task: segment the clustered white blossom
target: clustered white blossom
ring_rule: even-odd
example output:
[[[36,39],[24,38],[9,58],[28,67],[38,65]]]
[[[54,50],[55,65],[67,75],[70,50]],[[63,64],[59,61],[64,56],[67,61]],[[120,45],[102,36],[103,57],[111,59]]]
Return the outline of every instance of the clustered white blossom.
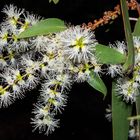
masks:
[[[22,32],[27,28],[37,23],[41,18],[35,15],[31,15],[23,9],[17,9],[17,7],[11,5],[5,7],[2,12],[6,13],[6,18],[2,24],[1,22],[0,37],[0,107],[6,107],[14,102],[17,98],[23,98],[25,91],[30,90],[34,88],[39,84],[41,84],[40,96],[39,97],[37,103],[36,103],[32,112],[34,114],[34,118],[31,119],[34,126],[34,130],[39,129],[39,132],[43,132],[48,135],[50,133],[57,127],[59,126],[59,119],[55,118],[57,113],[62,111],[66,105],[67,101],[68,92],[74,82],[83,82],[89,79],[90,69],[92,69],[97,74],[101,72],[101,64],[98,64],[98,59],[95,55],[95,47],[97,43],[93,32],[90,31],[90,29],[84,29],[79,26],[68,27],[65,31],[44,36],[40,36],[24,39],[18,39],[18,35]]]
[[[4,21],[0,26],[0,107],[6,107],[13,103],[16,99],[24,97],[25,91],[31,90],[40,84],[41,87],[38,100],[33,109],[34,118],[31,119],[34,127],[34,130],[39,129],[39,132],[43,132],[47,135],[55,130],[55,128],[59,127],[59,119],[56,118],[57,113],[61,113],[66,105],[68,96],[68,92],[74,82],[82,82],[90,80],[90,73],[91,69],[97,74],[103,73],[102,66],[99,62],[99,58],[95,55],[96,47],[98,43],[95,38],[94,33],[89,29],[85,29],[80,26],[70,26],[64,31],[56,33],[23,39],[18,39],[18,35],[29,27],[35,24],[42,19],[42,18],[35,15],[31,15],[23,9],[17,9],[17,7],[11,5],[5,7],[2,12],[6,14],[6,17]],[[106,72],[113,77],[119,76],[120,77],[117,82],[117,90],[120,96],[123,96],[124,100],[134,102],[138,94],[140,79],[140,40],[139,36],[134,38],[135,54],[135,60],[134,73],[133,78],[129,78],[124,76],[121,64],[117,65],[108,64]],[[114,45],[110,45],[110,47],[115,49],[122,54],[125,55],[127,54],[126,46],[124,42],[118,42]]]
[[[129,102],[130,100],[132,104],[134,102],[136,101],[136,97],[139,95],[140,83],[140,37],[133,37],[134,46],[135,54],[135,61],[134,66],[133,73],[132,77],[129,77],[125,75],[124,76],[122,72],[121,74],[122,65],[113,66],[116,67],[118,66],[118,68],[114,70],[117,70],[117,72],[115,71],[111,72],[114,74],[113,72],[117,73],[121,76],[117,79],[117,85],[116,89],[118,96],[122,96],[124,101]],[[126,47],[125,45],[118,45],[121,46],[123,48],[127,48]],[[124,55],[126,53],[128,52],[125,52],[127,50],[124,50]],[[122,49],[120,49],[122,50],[124,49]]]

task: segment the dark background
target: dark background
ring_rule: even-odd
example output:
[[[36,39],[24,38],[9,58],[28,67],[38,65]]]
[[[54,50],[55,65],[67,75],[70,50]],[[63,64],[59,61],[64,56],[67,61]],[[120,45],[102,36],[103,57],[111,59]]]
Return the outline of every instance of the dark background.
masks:
[[[60,128],[56,129],[54,133],[48,136],[44,136],[43,134],[39,134],[38,131],[32,133],[32,127],[30,123],[30,119],[32,116],[31,112],[34,104],[37,100],[37,96],[40,94],[38,90],[40,87],[30,92],[26,92],[26,97],[22,100],[17,100],[14,104],[9,107],[5,109],[0,109],[0,140],[59,140],[75,139],[98,140],[104,140],[102,139],[112,140],[112,131],[111,124],[105,118],[105,109],[110,102],[111,79],[106,76],[103,77],[108,89],[108,95],[104,101],[102,94],[98,92],[91,87],[86,83],[79,84],[75,84],[69,94],[69,99],[68,103],[63,112],[59,117],[61,120]],[[13,4],[20,8],[24,8],[32,13],[40,15],[47,18],[50,17],[56,17],[61,19],[67,22],[75,25],[89,22],[99,18],[102,17],[104,11],[113,10],[114,6],[119,3],[119,0],[60,0],[59,4],[55,5],[53,3],[49,4],[47,0],[0,0],[0,9],[1,11],[5,4]],[[107,44],[116,40],[123,40],[124,36],[122,18],[118,17],[111,25],[107,25],[97,28],[95,32],[97,40],[101,43]],[[133,11],[129,14],[137,16],[136,11],[134,13]],[[0,14],[0,21],[4,16],[4,14]],[[132,29],[134,24],[136,22],[132,22]]]

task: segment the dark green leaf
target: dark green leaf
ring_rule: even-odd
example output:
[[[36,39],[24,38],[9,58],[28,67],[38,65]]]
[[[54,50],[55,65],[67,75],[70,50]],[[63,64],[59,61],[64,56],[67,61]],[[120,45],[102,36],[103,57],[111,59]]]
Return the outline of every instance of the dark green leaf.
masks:
[[[98,91],[104,94],[105,97],[107,93],[107,89],[104,83],[98,74],[97,74],[92,71],[90,73],[90,78],[88,82],[89,84],[90,85]]]
[[[136,36],[140,36],[140,18],[139,18],[135,25],[133,35]]]
[[[116,50],[107,46],[101,44],[97,44],[96,46],[96,50],[95,54],[99,60],[99,63],[106,64],[117,64],[124,63],[126,58],[125,57],[125,56]]]
[[[62,31],[66,29],[66,27],[64,23],[65,22],[61,20],[56,18],[47,18],[49,19],[42,20],[36,24],[28,28],[19,35],[18,38],[24,38],[31,37],[39,35],[48,35],[46,34],[57,32]]]
[[[115,88],[116,88],[115,82],[113,82],[112,91],[112,115],[113,131],[113,140],[128,140],[129,124],[129,122],[127,118],[130,116],[131,116],[132,109],[132,105],[129,105],[122,101],[122,99],[121,99],[116,96],[116,92]]]

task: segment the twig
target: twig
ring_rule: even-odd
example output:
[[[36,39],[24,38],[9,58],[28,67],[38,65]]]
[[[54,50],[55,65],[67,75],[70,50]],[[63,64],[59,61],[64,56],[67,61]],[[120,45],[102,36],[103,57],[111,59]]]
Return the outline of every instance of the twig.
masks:
[[[102,18],[98,19],[99,20],[95,20],[92,22],[87,23],[89,24],[83,23],[82,26],[84,28],[91,28],[89,29],[94,30],[98,27],[109,23],[109,21],[116,19],[120,14],[120,5],[118,5],[114,7],[114,11],[105,11]],[[137,10],[140,16],[140,7],[137,1],[135,0],[130,0],[130,2],[127,2],[128,9],[131,10]],[[136,19],[131,19],[134,20]]]

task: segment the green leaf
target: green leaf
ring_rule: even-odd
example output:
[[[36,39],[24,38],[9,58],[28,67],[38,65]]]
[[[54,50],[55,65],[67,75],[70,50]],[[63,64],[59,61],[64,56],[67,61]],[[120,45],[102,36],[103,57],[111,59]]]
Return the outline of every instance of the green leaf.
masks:
[[[136,36],[140,36],[140,18],[139,18],[135,25],[133,35]]]
[[[134,63],[134,47],[131,28],[129,17],[127,2],[126,0],[120,0],[122,14],[124,26],[126,40],[128,49],[127,48],[128,52],[128,56],[127,56],[125,64],[123,66],[123,70],[128,74],[129,74],[133,71]]]
[[[104,83],[98,74],[97,74],[92,71],[90,73],[90,79],[88,81],[89,85],[96,89],[98,91],[104,94],[105,97],[107,93],[107,89]]]
[[[115,82],[113,82],[112,91],[112,115],[113,131],[113,140],[128,140],[129,124],[129,122],[127,118],[130,116],[131,116],[132,109],[132,105],[129,105],[122,101],[122,99],[117,97],[116,94],[116,89],[115,91],[116,87]]]
[[[48,35],[46,34],[57,32],[62,31],[66,29],[66,27],[64,23],[65,22],[61,20],[56,18],[47,18],[49,19],[42,20],[36,24],[28,28],[19,35],[18,38],[24,38],[31,37],[39,35]]]
[[[101,44],[97,44],[96,47],[95,55],[96,55],[99,60],[98,59],[99,63],[106,64],[120,64],[125,62],[126,57],[124,55],[113,48],[111,48],[107,46]]]

